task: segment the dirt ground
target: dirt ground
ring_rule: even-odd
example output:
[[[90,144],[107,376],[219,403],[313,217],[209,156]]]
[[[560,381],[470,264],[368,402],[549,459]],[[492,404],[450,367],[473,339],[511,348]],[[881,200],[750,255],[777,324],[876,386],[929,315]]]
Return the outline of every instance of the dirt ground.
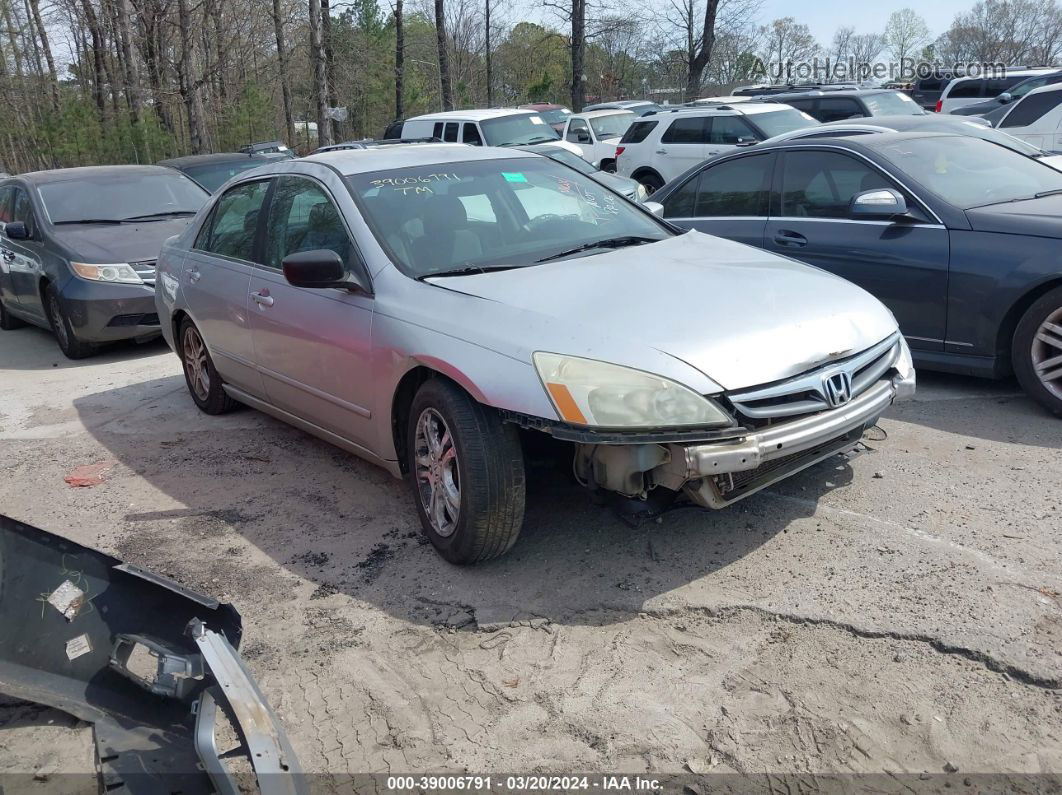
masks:
[[[469,570],[448,566],[424,543],[406,486],[366,463],[249,409],[219,418],[200,415],[187,396],[177,360],[162,343],[124,347],[83,362],[67,362],[44,331],[24,329],[0,335],[0,510],[15,518],[97,547],[235,604],[245,619],[242,652],[284,723],[306,770],[326,772],[585,772],[1014,773],[1062,773],[1062,425],[1021,395],[1015,385],[922,374],[919,398],[890,410],[881,424],[888,436],[851,460],[833,459],[723,512],[677,511],[635,529],[594,503],[555,466],[531,471],[526,530],[511,555]],[[84,725],[50,710],[0,704],[0,773],[75,770],[91,761]],[[106,464],[103,484],[71,489],[63,478],[79,465]]]

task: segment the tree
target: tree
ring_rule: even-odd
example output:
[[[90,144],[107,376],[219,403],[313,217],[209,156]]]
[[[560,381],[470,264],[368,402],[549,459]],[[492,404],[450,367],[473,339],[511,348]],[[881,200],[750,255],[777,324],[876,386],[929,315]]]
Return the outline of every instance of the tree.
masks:
[[[788,82],[795,77],[801,64],[809,63],[819,51],[819,46],[807,25],[799,23],[792,17],[785,17],[774,20],[762,29],[764,44],[765,60],[768,65],[774,65],[774,72],[771,76],[782,82]]]
[[[326,146],[333,143],[331,121],[328,111],[328,88],[326,55],[324,47],[321,0],[309,0],[310,58],[313,75],[313,93],[316,109],[318,140],[318,146]]]
[[[446,33],[446,22],[444,0],[434,0],[434,7],[441,96],[443,110],[449,111],[454,109],[453,96],[453,85],[450,71],[449,52]]]
[[[894,61],[902,65],[905,60],[913,54],[918,52],[929,42],[929,29],[922,17],[910,8],[905,8],[890,14],[884,33],[884,41],[892,56]]]
[[[394,12],[393,16],[395,33],[395,64],[394,68],[395,84],[395,119],[402,119],[404,115],[404,47],[403,20],[403,0],[395,0]]]
[[[278,75],[281,88],[286,140],[289,146],[295,146],[295,133],[290,82],[288,71],[288,55],[283,21],[281,0],[272,0],[272,10],[271,14],[276,42],[278,67]]]

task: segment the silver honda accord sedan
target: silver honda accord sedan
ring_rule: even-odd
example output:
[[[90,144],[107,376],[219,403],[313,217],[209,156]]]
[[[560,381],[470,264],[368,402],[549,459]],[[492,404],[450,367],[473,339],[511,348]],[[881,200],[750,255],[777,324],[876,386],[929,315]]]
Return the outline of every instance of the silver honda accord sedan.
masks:
[[[676,229],[593,180],[547,157],[506,149],[424,144],[331,153],[271,164],[240,175],[219,191],[182,234],[166,242],[158,263],[156,302],[166,339],[181,358],[192,401],[206,413],[219,414],[241,403],[257,408],[409,479],[423,528],[441,556],[458,564],[498,557],[512,547],[522,526],[525,498],[524,445],[531,434],[545,434],[570,445],[575,475],[588,488],[613,492],[630,501],[688,500],[707,508],[721,508],[834,454],[851,450],[889,404],[912,394],[916,383],[910,353],[889,310],[862,289],[820,270],[725,239]]]

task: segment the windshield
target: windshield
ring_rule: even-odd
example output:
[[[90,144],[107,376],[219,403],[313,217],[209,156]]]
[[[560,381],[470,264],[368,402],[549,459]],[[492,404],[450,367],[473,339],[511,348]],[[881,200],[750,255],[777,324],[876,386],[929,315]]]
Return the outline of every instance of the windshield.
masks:
[[[747,114],[745,118],[758,128],[768,138],[785,133],[818,125],[820,123],[809,115],[794,108],[786,108],[775,111],[760,113]]]
[[[1013,151],[977,138],[953,136],[910,139],[888,145],[879,150],[894,166],[951,204],[963,209],[1034,197],[1045,192],[1062,191],[1062,174],[1050,167]]]
[[[500,160],[496,159],[420,166],[348,176],[350,190],[379,243],[388,251],[399,269],[415,278],[467,267],[523,267],[583,245],[618,237],[666,238],[671,235],[664,225],[593,180],[546,158],[522,158]]]
[[[651,112],[658,112],[663,110],[662,106],[655,103],[647,102],[631,106],[627,108],[638,116],[644,116]]]
[[[1019,98],[1033,90],[1048,85],[1049,76],[1043,76],[1041,77],[1031,78],[1019,83],[1011,88],[1005,93],[1009,93],[1013,99]]]
[[[480,123],[487,145],[502,147],[560,139],[556,131],[545,122],[540,114],[526,114],[507,116],[486,120]]]
[[[559,108],[545,111],[540,111],[538,115],[548,124],[563,124],[572,112],[566,108]]]
[[[622,136],[636,117],[633,112],[624,112],[589,119],[589,123],[598,139]]]
[[[898,92],[871,94],[864,97],[864,101],[874,116],[891,115],[925,115],[925,111],[908,95]]]
[[[74,223],[85,220],[111,220],[116,221],[160,215],[195,214],[209,197],[209,193],[183,174],[166,169],[169,173],[120,173],[103,174],[40,184],[38,190],[50,223]]]
[[[209,191],[213,193],[233,176],[240,173],[262,165],[264,161],[248,158],[246,160],[204,164],[185,167],[180,170],[189,176]]]

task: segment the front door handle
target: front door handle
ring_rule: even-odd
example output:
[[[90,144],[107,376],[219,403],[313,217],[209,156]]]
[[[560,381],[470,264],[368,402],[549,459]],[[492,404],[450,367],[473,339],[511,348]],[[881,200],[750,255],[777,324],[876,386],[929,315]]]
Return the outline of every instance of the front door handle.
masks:
[[[4,260],[8,262],[13,262],[16,256],[14,252],[5,248],[2,255]]]
[[[270,307],[274,305],[274,298],[270,296],[268,290],[263,289],[263,290],[251,293],[251,296],[254,301],[261,306]]]
[[[781,246],[799,248],[807,245],[807,238],[803,235],[790,230],[779,230],[774,237],[774,242]]]

